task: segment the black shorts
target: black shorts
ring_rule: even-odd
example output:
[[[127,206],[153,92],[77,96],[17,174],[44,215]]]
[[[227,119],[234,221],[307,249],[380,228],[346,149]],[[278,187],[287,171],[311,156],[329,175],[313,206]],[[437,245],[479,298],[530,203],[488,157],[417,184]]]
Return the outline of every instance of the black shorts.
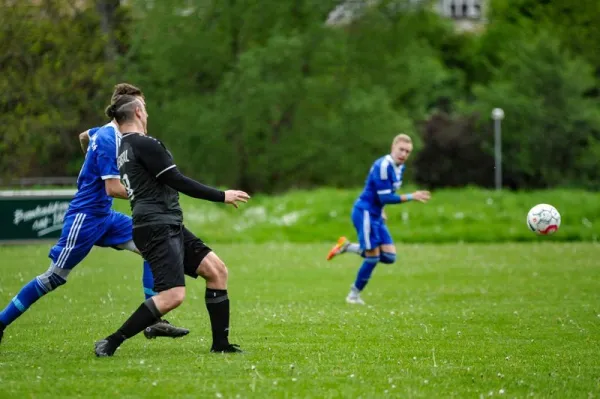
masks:
[[[133,228],[133,239],[136,246],[140,251],[145,260],[149,262],[154,278],[154,291],[159,292],[180,286],[185,286],[185,275],[197,278],[197,269],[201,262],[211,250],[208,246],[182,225],[151,225]]]

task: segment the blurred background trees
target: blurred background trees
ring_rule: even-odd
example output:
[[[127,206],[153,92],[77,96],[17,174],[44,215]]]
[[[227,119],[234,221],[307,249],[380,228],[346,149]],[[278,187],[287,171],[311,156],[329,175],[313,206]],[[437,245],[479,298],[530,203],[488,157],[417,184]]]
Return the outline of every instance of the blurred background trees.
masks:
[[[600,9],[594,0],[491,0],[487,5],[485,23],[475,31],[459,31],[452,20],[439,15],[434,3],[401,0],[370,2],[344,24],[325,24],[340,2],[324,0],[177,0],[161,1],[75,0],[18,1],[0,0],[0,116],[0,177],[76,175],[82,159],[76,138],[79,132],[106,122],[102,113],[114,84],[124,80],[140,86],[147,95],[150,133],[167,143],[181,168],[204,182],[263,192],[277,192],[297,187],[356,186],[362,182],[373,159],[387,152],[393,135],[403,131],[415,137],[416,149],[408,172],[425,187],[476,185],[493,186],[491,108],[500,107],[507,113],[503,124],[505,185],[519,189],[569,185],[596,190],[600,185],[598,162],[600,155]]]

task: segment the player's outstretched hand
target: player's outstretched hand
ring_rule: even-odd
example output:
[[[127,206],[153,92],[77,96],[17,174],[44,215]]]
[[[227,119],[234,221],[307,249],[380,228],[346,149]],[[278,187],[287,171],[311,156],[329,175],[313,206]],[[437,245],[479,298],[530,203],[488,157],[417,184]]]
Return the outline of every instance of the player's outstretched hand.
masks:
[[[417,191],[413,193],[413,199],[420,202],[425,203],[431,198],[431,195],[429,191]]]
[[[235,190],[226,190],[225,193],[225,198],[224,202],[227,204],[231,204],[232,205],[236,208],[238,208],[238,202],[241,202],[246,203],[250,198],[249,194],[243,191]]]

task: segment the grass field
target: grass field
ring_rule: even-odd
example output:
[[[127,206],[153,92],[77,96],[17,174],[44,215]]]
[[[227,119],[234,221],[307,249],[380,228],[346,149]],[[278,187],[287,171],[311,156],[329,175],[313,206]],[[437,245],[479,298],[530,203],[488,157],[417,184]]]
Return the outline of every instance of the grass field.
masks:
[[[360,260],[354,255],[345,255],[328,262],[323,259],[329,245],[275,244],[215,245],[216,250],[230,267],[232,308],[232,340],[248,351],[242,355],[217,355],[208,353],[209,337],[208,317],[203,302],[204,283],[190,281],[187,302],[169,317],[172,322],[192,329],[191,335],[179,340],[147,340],[141,335],[125,343],[114,358],[94,358],[93,342],[113,331],[142,300],[141,263],[136,255],[97,248],[71,277],[68,284],[39,302],[7,330],[0,348],[0,398],[84,397],[269,398],[477,398],[484,397],[587,398],[600,396],[600,245],[591,243],[400,245],[398,264],[378,267],[364,295],[367,306],[349,306],[343,301]],[[0,247],[2,270],[0,276],[0,300],[3,307],[24,283],[47,268],[47,245],[23,247]]]

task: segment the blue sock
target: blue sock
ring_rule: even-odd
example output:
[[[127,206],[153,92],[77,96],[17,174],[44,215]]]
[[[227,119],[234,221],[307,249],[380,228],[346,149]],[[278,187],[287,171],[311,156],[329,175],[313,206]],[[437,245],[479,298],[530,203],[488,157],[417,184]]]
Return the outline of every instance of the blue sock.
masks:
[[[5,327],[9,325],[20,316],[34,303],[46,293],[46,288],[35,278],[25,285],[4,309],[0,313],[0,323]]]
[[[355,279],[354,287],[359,291],[363,290],[367,284],[370,278],[373,271],[379,260],[379,256],[373,256],[369,257],[365,257],[364,261],[357,274],[356,281]]]
[[[145,298],[146,300],[152,297],[157,294],[153,289],[154,285],[154,281],[152,271],[148,262],[144,260],[143,267],[143,278],[142,276]]]

